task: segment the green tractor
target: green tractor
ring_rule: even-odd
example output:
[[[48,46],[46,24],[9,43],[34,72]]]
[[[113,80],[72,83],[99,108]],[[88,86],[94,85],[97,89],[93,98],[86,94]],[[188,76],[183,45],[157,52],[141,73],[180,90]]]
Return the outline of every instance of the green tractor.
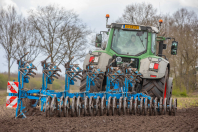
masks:
[[[87,65],[90,64],[96,66],[104,72],[106,72],[107,66],[115,59],[116,61],[111,65],[114,67],[123,67],[129,63],[132,68],[136,68],[143,76],[141,82],[136,85],[134,89],[137,94],[141,92],[146,94],[154,98],[156,97],[161,98],[167,98],[168,103],[172,94],[172,88],[173,78],[169,77],[170,68],[170,64],[168,60],[164,54],[163,56],[163,49],[166,49],[166,44],[163,44],[164,40],[171,39],[175,38],[156,36],[159,32],[162,20],[159,21],[159,28],[150,26],[139,25],[124,23],[112,23],[108,26],[108,20],[109,16],[107,13],[106,18],[106,26],[109,30],[105,32],[109,35],[108,41],[105,47],[101,47],[102,43],[102,34],[96,34],[95,46],[102,49],[102,50],[93,51],[86,55],[83,65],[83,70],[86,70]],[[90,92],[96,92],[105,91],[106,85],[106,77],[99,79],[97,85],[91,87]],[[178,43],[174,40],[171,47],[171,54],[176,56],[177,52]],[[86,74],[84,71],[83,76],[84,76],[81,82],[80,91],[85,91],[86,87]],[[156,51],[157,43],[159,43],[158,54]],[[132,88],[128,90],[133,92]],[[133,62],[130,64],[131,60]]]

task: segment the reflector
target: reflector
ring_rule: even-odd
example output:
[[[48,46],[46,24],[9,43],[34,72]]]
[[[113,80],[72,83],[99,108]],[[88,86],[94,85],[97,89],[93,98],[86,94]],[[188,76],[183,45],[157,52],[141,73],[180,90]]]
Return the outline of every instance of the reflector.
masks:
[[[90,63],[95,57],[93,56],[91,56],[89,60]]]
[[[154,69],[156,69],[157,71],[159,64],[157,63],[154,64]]]

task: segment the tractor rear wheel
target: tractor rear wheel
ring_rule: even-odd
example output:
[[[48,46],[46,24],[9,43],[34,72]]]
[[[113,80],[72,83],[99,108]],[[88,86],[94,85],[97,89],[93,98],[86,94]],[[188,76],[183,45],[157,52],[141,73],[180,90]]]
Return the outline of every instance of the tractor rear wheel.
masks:
[[[91,84],[90,88],[90,92],[98,92],[102,91],[102,87],[103,81],[104,78],[101,78],[97,80],[99,82],[95,82],[95,86],[92,86]],[[80,92],[82,92],[86,90],[86,72],[84,72],[82,73],[83,79],[82,77],[80,88]]]
[[[167,67],[165,74],[166,75],[162,78],[158,79],[143,79],[143,83],[141,92],[143,92],[150,96],[154,98],[157,97],[158,97],[159,100],[162,96],[163,99],[168,97],[166,97],[167,95],[167,91],[168,75],[168,69]]]

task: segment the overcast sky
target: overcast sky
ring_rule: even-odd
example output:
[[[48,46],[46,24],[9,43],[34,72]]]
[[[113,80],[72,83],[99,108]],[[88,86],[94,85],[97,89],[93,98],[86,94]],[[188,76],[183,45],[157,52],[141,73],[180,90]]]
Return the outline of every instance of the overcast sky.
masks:
[[[198,0],[145,0],[94,0],[0,0],[0,8],[5,7],[8,5],[13,5],[17,8],[18,12],[22,13],[25,16],[27,16],[27,11],[30,9],[36,9],[37,6],[45,6],[50,4],[54,4],[62,6],[66,8],[67,9],[73,9],[79,16],[88,26],[90,28],[96,32],[102,31],[106,30],[105,25],[106,22],[105,17],[106,14],[110,14],[110,16],[109,23],[113,22],[119,18],[123,13],[124,10],[127,5],[134,3],[140,3],[144,2],[147,3],[151,3],[154,7],[158,9],[158,13],[166,14],[167,13],[171,14],[181,8],[184,7],[190,10],[192,10],[198,13]],[[0,64],[0,68],[1,66],[0,72],[8,71],[7,70],[7,64],[5,59],[3,59],[4,53],[4,51],[1,47],[0,52],[1,59]],[[17,67],[16,62],[15,63],[11,69],[12,73],[17,71]],[[33,63],[36,65],[39,64],[40,61],[41,60],[37,60]],[[41,70],[41,66],[39,65],[39,69]]]

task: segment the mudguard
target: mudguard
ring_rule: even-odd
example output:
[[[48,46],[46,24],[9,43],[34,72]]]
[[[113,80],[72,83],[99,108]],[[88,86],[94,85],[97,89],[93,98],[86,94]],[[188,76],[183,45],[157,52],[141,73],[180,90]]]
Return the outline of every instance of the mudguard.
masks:
[[[140,63],[140,67],[139,72],[143,74],[143,78],[154,79],[162,78],[165,74],[167,66],[169,70],[169,62],[163,58],[162,57],[160,62],[159,63],[158,58],[151,58],[149,61],[149,57],[147,58],[141,59]],[[155,62],[159,64],[158,69],[157,71],[153,71],[149,70],[150,64],[151,63],[155,63]],[[155,77],[151,77],[151,75],[157,76]]]
[[[98,65],[98,68],[102,70],[104,73],[106,70],[106,66],[108,65],[109,61],[109,60],[113,57],[105,53],[100,52],[101,54],[100,56],[99,54],[98,62],[97,67]],[[94,55],[87,54],[84,61],[83,66],[83,70],[86,69],[86,65],[90,64],[89,63],[89,60],[91,56],[96,55],[98,55],[98,52],[93,52],[92,54]]]

